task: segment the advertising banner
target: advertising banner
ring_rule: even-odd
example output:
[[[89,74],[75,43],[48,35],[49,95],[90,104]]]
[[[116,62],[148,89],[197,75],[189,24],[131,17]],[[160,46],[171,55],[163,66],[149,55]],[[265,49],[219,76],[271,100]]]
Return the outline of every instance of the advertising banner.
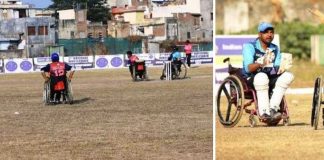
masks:
[[[147,66],[153,66],[155,63],[155,58],[153,53],[149,53],[151,54],[136,54],[140,60],[145,60],[146,67]],[[126,60],[128,60],[127,58]]]
[[[18,58],[15,58],[11,59],[5,59],[4,62],[4,68],[5,73],[17,73],[32,72],[33,70],[33,63],[31,58],[22,59]]]
[[[107,69],[109,66],[108,59],[110,58],[106,55],[96,55],[95,58],[95,68],[98,69]]]
[[[202,51],[200,52],[193,52],[191,56],[191,64],[202,64],[213,63],[213,51]]]
[[[3,73],[4,72],[3,63],[3,59],[0,59],[0,73]]]
[[[93,61],[94,63],[94,57],[92,56],[70,56],[68,57],[64,57],[64,62],[65,62],[70,65],[76,70],[90,69],[95,68]]]
[[[119,54],[117,55],[107,55],[108,58],[108,62],[109,68],[119,68],[124,67],[124,56],[123,54]]]
[[[170,56],[171,53],[158,53],[154,54],[155,58],[154,56],[155,60],[154,65],[163,65],[165,60],[166,61],[167,61],[169,56]],[[182,56],[183,58],[183,55]]]

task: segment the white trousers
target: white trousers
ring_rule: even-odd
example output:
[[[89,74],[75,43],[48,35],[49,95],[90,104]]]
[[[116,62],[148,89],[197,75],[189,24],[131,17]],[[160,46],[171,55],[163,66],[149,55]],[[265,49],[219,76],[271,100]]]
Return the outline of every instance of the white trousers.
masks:
[[[271,98],[269,101],[269,80],[268,76],[264,73],[260,72],[255,75],[253,83],[257,93],[258,105],[259,114],[261,115],[265,113],[266,114],[270,115],[270,109],[273,109],[277,111],[281,108],[279,106],[284,95],[287,89],[292,82],[294,78],[293,74],[289,72],[285,72],[279,76],[275,84],[275,88],[273,89],[273,93]]]

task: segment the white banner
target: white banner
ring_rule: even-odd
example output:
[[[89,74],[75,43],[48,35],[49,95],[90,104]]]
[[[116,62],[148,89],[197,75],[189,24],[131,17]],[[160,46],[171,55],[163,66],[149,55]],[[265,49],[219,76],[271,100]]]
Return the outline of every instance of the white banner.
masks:
[[[121,54],[117,54],[119,55],[107,55],[108,58],[108,62],[109,68],[119,68],[124,67],[124,56]]]
[[[64,62],[68,63],[70,65],[76,70],[81,70],[85,69],[94,68],[94,63],[93,65],[94,60],[93,56],[71,56],[69,57],[64,57]]]
[[[4,72],[3,63],[3,59],[0,59],[0,73],[3,73]]]
[[[14,58],[12,59],[5,59],[4,62],[4,68],[5,73],[17,73],[32,72],[33,70],[33,65],[32,58],[24,59]]]
[[[106,55],[96,55],[95,58],[95,68],[98,69],[107,69],[109,66],[108,59],[110,58]]]

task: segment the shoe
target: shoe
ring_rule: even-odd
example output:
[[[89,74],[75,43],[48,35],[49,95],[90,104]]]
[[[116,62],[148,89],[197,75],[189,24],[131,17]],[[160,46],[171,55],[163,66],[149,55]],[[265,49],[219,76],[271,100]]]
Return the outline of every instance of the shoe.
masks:
[[[271,118],[272,117],[267,114],[265,113],[261,115],[260,118],[261,120],[266,121],[270,120]]]
[[[270,110],[270,115],[273,122],[273,120],[277,120],[281,119],[281,113],[277,111],[276,111],[273,109]]]

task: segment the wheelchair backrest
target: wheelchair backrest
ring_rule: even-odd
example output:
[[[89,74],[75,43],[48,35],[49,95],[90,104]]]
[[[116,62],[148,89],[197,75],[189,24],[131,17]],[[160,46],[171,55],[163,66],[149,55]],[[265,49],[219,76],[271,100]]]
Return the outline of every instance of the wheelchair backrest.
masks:
[[[141,71],[145,69],[145,61],[141,60],[143,61],[135,61],[135,66],[137,71]]]

